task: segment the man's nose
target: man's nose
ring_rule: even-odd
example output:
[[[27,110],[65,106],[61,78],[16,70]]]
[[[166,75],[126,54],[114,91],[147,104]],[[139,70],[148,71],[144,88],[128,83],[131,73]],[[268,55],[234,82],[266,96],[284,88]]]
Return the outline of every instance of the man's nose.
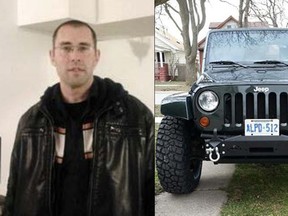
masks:
[[[79,61],[81,58],[81,53],[77,50],[79,49],[75,48],[74,49],[70,51],[69,56],[70,54],[70,59],[75,61]]]

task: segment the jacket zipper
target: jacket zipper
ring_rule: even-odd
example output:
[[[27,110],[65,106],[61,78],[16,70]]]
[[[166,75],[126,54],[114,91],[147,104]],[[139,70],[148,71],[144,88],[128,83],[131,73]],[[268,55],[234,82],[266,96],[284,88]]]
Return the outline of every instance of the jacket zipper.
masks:
[[[88,208],[88,216],[91,216],[92,208],[92,191],[93,187],[94,175],[92,174],[94,169],[95,169],[96,165],[96,153],[95,155],[97,148],[96,150],[97,141],[96,143],[97,137],[97,131],[99,120],[100,117],[113,108],[113,106],[111,106],[105,109],[100,110],[96,116],[94,122],[94,126],[93,147],[94,148],[93,151],[94,155],[92,163],[92,169],[90,173],[90,179],[89,186],[90,190],[89,191]],[[95,171],[95,175],[97,175],[97,171]]]

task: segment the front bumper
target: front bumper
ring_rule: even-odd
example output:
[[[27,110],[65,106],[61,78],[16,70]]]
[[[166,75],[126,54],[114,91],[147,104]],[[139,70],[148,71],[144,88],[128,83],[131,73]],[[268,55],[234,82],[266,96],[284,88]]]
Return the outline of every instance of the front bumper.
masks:
[[[207,151],[207,149],[214,149],[218,148],[217,152],[220,157],[215,163],[265,163],[269,162],[274,163],[288,163],[288,135],[272,136],[246,136],[240,135],[228,137],[220,137],[215,135],[210,138],[204,138],[205,142],[206,148],[205,160],[211,160],[211,152],[212,154],[212,158],[217,158],[216,151]]]

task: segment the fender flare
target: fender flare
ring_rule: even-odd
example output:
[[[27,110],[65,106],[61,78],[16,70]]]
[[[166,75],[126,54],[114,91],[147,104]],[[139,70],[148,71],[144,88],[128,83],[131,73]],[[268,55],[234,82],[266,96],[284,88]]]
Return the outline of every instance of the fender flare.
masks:
[[[184,119],[189,120],[193,118],[192,107],[192,99],[191,94],[187,93],[177,93],[168,96],[163,99],[161,103],[161,113],[166,116],[171,116]]]

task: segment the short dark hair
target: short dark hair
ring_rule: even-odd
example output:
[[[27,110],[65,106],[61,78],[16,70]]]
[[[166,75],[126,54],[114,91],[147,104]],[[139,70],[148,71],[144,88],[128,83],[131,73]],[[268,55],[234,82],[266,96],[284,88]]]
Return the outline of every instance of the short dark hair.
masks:
[[[70,20],[68,21],[67,21],[59,25],[55,30],[53,34],[53,47],[55,44],[56,38],[59,30],[60,28],[67,25],[75,27],[79,27],[84,26],[88,27],[90,29],[93,41],[93,44],[96,50],[97,44],[97,37],[96,33],[90,25],[84,22],[77,20]]]

